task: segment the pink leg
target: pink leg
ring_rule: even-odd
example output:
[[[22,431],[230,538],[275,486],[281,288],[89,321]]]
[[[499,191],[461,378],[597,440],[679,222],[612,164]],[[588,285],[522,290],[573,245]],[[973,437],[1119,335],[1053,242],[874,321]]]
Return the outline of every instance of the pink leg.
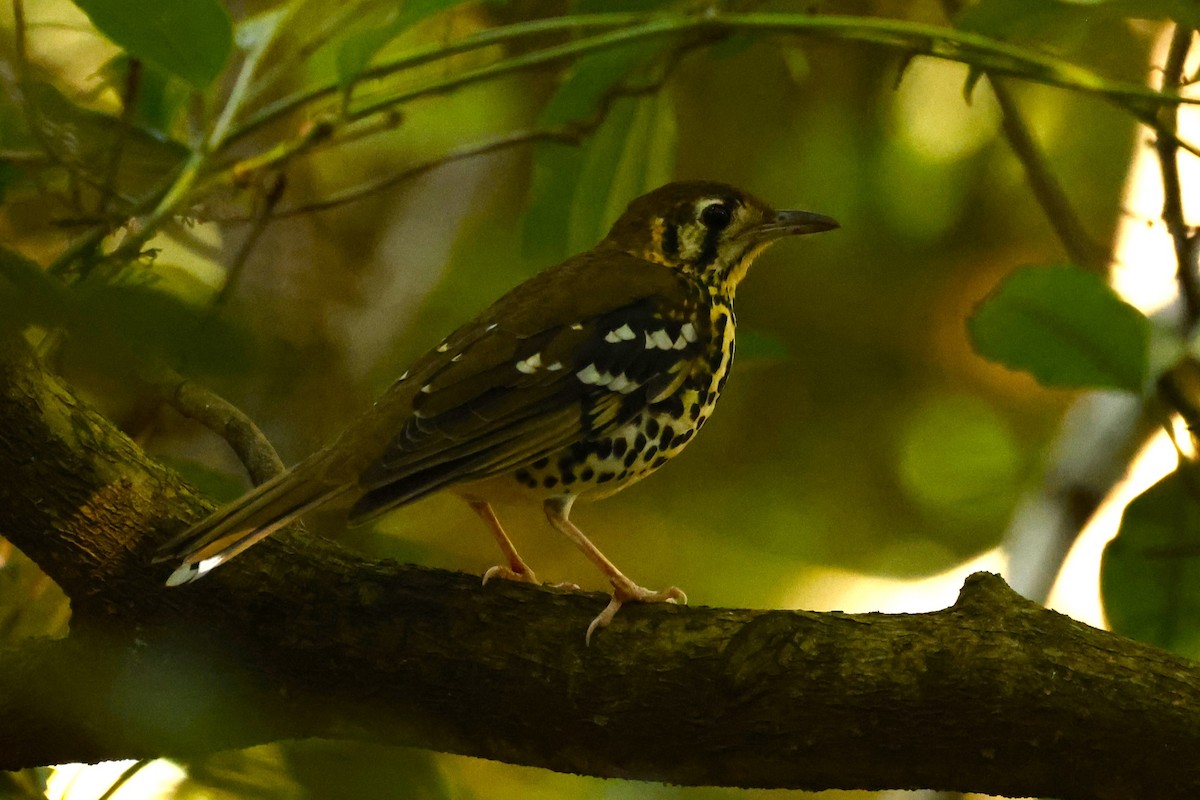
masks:
[[[575,497],[548,498],[544,504],[544,510],[551,524],[575,543],[578,548],[604,573],[614,588],[614,592],[609,604],[590,624],[584,640],[590,644],[590,638],[595,629],[608,626],[623,604],[630,601],[649,603],[656,602],[687,603],[686,594],[676,586],[662,591],[653,591],[639,586],[623,574],[569,519],[569,513]]]
[[[507,535],[489,503],[482,501],[468,501],[468,504],[487,524],[508,563],[507,565],[496,565],[484,572],[483,581],[485,585],[492,577],[500,577],[505,579],[531,583],[539,583],[534,573],[523,560]]]

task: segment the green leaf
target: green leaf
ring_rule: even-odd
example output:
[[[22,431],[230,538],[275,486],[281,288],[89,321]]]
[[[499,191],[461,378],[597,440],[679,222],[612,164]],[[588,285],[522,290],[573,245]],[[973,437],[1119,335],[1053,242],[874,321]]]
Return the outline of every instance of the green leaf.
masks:
[[[191,96],[190,84],[178,77],[149,63],[143,63],[138,91],[133,106],[133,115],[131,121],[135,129],[154,132],[162,138],[169,137],[173,123]],[[132,59],[129,53],[122,51],[101,68],[101,73],[111,87],[124,87]]]
[[[669,179],[674,167],[674,114],[667,101],[661,107],[655,97],[617,99],[609,109],[605,120],[580,149],[558,145],[546,145],[535,148],[534,178],[524,234],[526,255],[547,262],[559,260],[571,252],[593,246],[632,197]],[[555,127],[595,117],[612,89],[631,74],[647,68],[661,51],[660,43],[641,43],[594,54],[580,60],[538,117],[538,126]]]
[[[999,39],[1041,43],[1082,44],[1091,27],[1113,20],[1136,19],[1170,19],[1193,28],[1200,23],[1200,9],[1190,0],[1074,0],[1068,3],[1057,0],[981,0],[966,8],[955,17],[955,26],[961,29],[982,33]]]
[[[388,44],[419,21],[464,2],[461,0],[402,0],[398,3],[390,3],[371,7],[358,21],[353,32],[344,39],[337,54],[337,68],[339,81],[344,85],[351,82],[366,69],[376,54]]]
[[[1119,298],[1103,279],[1076,266],[1028,267],[1012,274],[978,306],[967,325],[974,349],[985,357],[1009,367],[1030,372],[1044,386],[1076,388],[1093,387],[1141,391],[1148,373],[1150,322],[1143,314]]]
[[[184,79],[197,88],[204,88],[222,71],[232,48],[232,28],[230,18],[222,5],[216,0],[73,0],[87,15],[99,31],[130,54]]]
[[[1192,658],[1200,658],[1200,487],[1198,474],[1178,471],[1162,479],[1126,507],[1118,534],[1105,549],[1101,567],[1101,594],[1106,614],[1114,631],[1173,651]]]

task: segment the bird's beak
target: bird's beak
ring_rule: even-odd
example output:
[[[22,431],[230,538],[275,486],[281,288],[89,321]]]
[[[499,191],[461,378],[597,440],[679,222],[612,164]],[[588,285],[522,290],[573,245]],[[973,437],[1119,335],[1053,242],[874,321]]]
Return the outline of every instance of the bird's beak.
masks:
[[[776,211],[775,216],[752,230],[751,235],[759,241],[768,241],[791,235],[802,235],[822,232],[839,228],[839,223],[832,218],[818,213],[796,210]]]

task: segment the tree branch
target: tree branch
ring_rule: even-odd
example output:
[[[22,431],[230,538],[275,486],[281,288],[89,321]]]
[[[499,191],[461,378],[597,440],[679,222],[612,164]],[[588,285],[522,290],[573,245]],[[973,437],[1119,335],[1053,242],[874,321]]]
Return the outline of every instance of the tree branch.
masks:
[[[478,577],[367,561],[317,537],[280,535],[196,585],[172,590],[160,585],[168,569],[147,564],[153,545],[207,509],[206,503],[41,369],[20,342],[8,344],[0,361],[0,530],[58,581],[73,601],[72,633],[64,640],[33,640],[0,653],[0,770],[68,761],[196,755],[285,738],[316,736],[372,739],[581,773],[680,783],[808,788],[942,788],[1066,798],[1189,797],[1200,782],[1200,668],[1181,658],[1084,625],[1020,599],[995,576],[973,576],[952,609],[917,616],[634,606],[585,648],[582,631],[604,601],[599,595],[507,584],[480,586]]]

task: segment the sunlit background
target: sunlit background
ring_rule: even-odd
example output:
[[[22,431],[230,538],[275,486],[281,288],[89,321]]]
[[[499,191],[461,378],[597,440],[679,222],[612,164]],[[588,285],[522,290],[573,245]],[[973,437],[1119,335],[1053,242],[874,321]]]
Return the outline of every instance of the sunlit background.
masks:
[[[652,158],[651,173],[728,180],[783,206],[820,210],[842,221],[839,233],[781,244],[758,262],[739,296],[740,358],[716,416],[688,452],[652,479],[599,505],[579,508],[574,519],[615,562],[644,586],[680,585],[698,605],[917,612],[949,606],[970,571],[1009,572],[1002,541],[1015,506],[1040,484],[1050,441],[1076,394],[1050,390],[976,357],[967,342],[963,320],[1003,275],[1022,265],[1067,261],[1000,132],[1000,112],[985,82],[964,102],[965,66],[917,57],[900,74],[897,54],[845,43],[804,43],[790,50],[760,39],[682,62],[660,97],[637,109],[657,136],[676,137],[670,150],[620,151],[615,159]],[[556,247],[594,240],[603,205],[581,209],[562,243],[538,239],[528,218],[546,152],[527,148],[448,165],[354,205],[274,223],[254,250],[222,316],[245,344],[236,365],[201,377],[259,420],[290,463],[326,441],[417,355],[510,286],[564,255]],[[215,756],[195,782],[169,761],[152,762],[105,795],[133,762],[55,768],[47,796],[56,800],[173,797],[337,797],[326,784],[295,782],[304,764],[328,764],[351,796],[373,796],[390,780],[407,787],[393,797],[741,798],[775,793],[686,789],[581,778],[457,757],[336,745],[302,752],[275,746]],[[1113,285],[1147,313],[1167,309],[1175,296],[1173,247],[1160,220],[1161,182],[1145,134],[1112,107],[1051,88],[1016,85],[1019,102],[1050,164],[1097,242],[1115,240]],[[499,131],[530,124],[554,86],[542,77],[516,76],[418,104],[399,129],[295,164],[289,174],[288,201],[317,198]],[[374,529],[340,533],[351,547],[408,561],[480,574],[498,558],[485,531],[461,501],[439,495],[392,515]],[[1096,587],[1099,557],[1125,502],[1175,466],[1175,448],[1163,434],[1149,444],[1074,547],[1049,597],[1049,606],[1096,626],[1104,624]],[[114,52],[66,2],[29,2],[32,60],[78,92],[98,87],[96,68]],[[165,285],[203,293],[218,285],[246,227],[198,220],[182,238],[154,240]],[[209,490],[233,495],[245,483],[233,459],[211,435],[164,412],[141,441]],[[531,509],[500,509],[514,539],[541,579],[601,588],[599,575]],[[1151,23],[1124,23],[1104,31],[1108,44],[1094,59],[1104,73],[1146,81],[1145,63],[1162,63],[1165,39]],[[5,628],[14,636],[64,630],[62,599],[43,587],[26,618]],[[54,232],[20,233],[21,214],[0,217],[0,234],[42,261],[62,243]],[[412,38],[458,35],[486,24],[486,11],[473,9]],[[137,403],[108,386],[84,387],[119,420]],[[33,584],[32,568],[12,553],[9,571],[26,570],[10,591]],[[391,760],[396,766],[372,777],[346,777],[352,769]],[[94,107],[111,110],[118,103],[111,90],[87,97]],[[1195,161],[1183,159],[1185,186],[1195,177]],[[880,4],[854,3],[865,14]]]

